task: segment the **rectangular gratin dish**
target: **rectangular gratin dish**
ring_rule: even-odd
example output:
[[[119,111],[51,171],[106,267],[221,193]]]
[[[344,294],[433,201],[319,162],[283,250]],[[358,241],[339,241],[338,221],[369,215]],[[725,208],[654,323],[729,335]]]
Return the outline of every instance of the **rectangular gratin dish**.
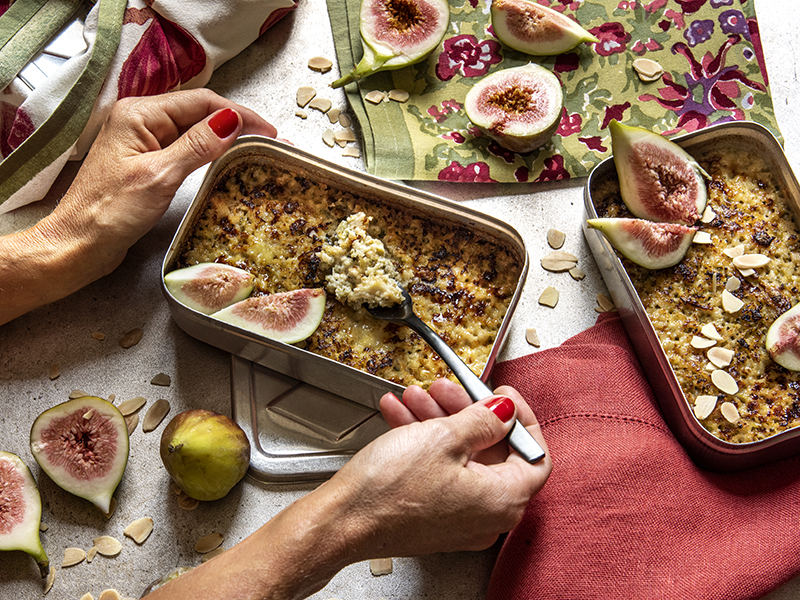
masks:
[[[245,161],[253,161],[301,175],[304,179],[322,184],[331,189],[350,192],[366,202],[382,203],[433,221],[472,232],[481,240],[487,240],[507,248],[519,266],[520,274],[490,350],[480,378],[487,380],[504,341],[528,271],[528,257],[523,240],[516,230],[504,222],[451,201],[389,181],[331,163],[287,144],[258,136],[244,136],[237,141],[232,148],[210,166],[172,241],[162,265],[162,289],[174,320],[189,335],[259,365],[371,408],[377,408],[380,397],[387,392],[402,394],[404,386],[298,347],[271,340],[230,324],[221,322],[181,304],[167,290],[163,283],[163,276],[178,264],[180,253],[202,213],[207,198],[226,171]]]
[[[700,423],[688,402],[651,321],[622,261],[600,231],[588,228],[584,222],[584,234],[611,295],[620,313],[622,322],[637,354],[667,423],[676,437],[696,464],[712,471],[733,471],[749,468],[800,453],[800,427],[794,427],[753,442],[733,443],[714,436]],[[792,211],[795,223],[800,223],[800,187],[777,140],[767,129],[754,122],[733,122],[713,126],[672,139],[691,155],[701,160],[704,153],[710,153],[721,147],[738,148],[754,157],[760,157],[771,172],[776,188],[787,201]],[[612,156],[599,164],[589,176],[584,193],[586,219],[597,218],[601,197],[608,197],[610,186],[618,188],[616,168]],[[720,281],[720,290],[726,282]]]

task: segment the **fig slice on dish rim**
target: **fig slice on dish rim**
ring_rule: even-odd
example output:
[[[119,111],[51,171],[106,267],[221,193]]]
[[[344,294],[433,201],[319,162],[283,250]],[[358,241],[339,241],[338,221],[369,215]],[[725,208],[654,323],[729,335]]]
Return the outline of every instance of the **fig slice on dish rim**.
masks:
[[[398,69],[419,62],[429,55],[439,44],[447,31],[450,21],[449,3],[445,0],[362,0],[360,15],[360,31],[363,49],[363,56],[355,68],[332,83],[332,87],[337,88],[380,71]]]
[[[309,337],[318,327],[324,314],[326,302],[326,294],[322,288],[306,288],[274,294],[250,297],[210,316],[274,340],[290,344],[302,341]]]
[[[543,56],[560,54],[568,51],[585,42],[600,43],[599,39],[587,31],[576,22],[556,11],[530,0],[493,0],[491,7],[491,23],[496,37],[505,45],[515,50],[532,55]]]
[[[800,371],[800,304],[796,304],[777,318],[768,329],[765,341],[766,349],[774,361],[785,368],[794,371]]]
[[[563,93],[560,81],[551,71],[534,63],[522,66],[498,70],[474,84],[466,95],[464,109],[471,122],[486,135],[505,148],[520,153],[530,152],[544,145],[551,139],[559,124],[563,106]]]
[[[254,276],[245,270],[222,263],[201,263],[169,272],[164,277],[164,283],[171,295],[183,304],[205,314],[211,314],[246,298],[251,294],[254,287]]]
[[[39,492],[30,470],[18,456],[10,452],[0,451],[0,551],[21,550],[32,556],[37,561],[42,577],[46,576],[49,570],[49,560],[40,540],[41,500]]]
[[[677,144],[658,134],[643,128],[624,125],[612,119],[609,128],[611,133],[613,158],[619,178],[622,200],[634,216],[654,221],[693,225],[701,216],[707,203],[706,174],[697,162]]]
[[[617,218],[599,218],[586,220],[588,226],[601,232],[614,248],[634,263],[651,270],[661,269],[676,265],[682,260],[692,242],[698,228],[670,223],[658,223],[641,219]]]
[[[30,442],[32,454],[44,472],[61,488],[77,496],[90,501],[102,511],[108,514],[112,496],[123,475],[128,460],[129,446],[128,430],[123,416],[115,406],[101,398],[87,396],[65,402],[47,410],[38,416],[31,427]]]

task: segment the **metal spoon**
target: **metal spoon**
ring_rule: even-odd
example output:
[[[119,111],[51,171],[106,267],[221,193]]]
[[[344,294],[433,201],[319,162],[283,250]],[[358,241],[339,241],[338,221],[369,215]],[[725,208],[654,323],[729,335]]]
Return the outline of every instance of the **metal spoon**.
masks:
[[[395,306],[374,308],[364,305],[373,317],[383,320],[404,324],[420,335],[445,362],[466,390],[473,402],[486,398],[494,393],[429,326],[414,313],[412,299],[406,290],[402,288],[403,302]],[[509,444],[515,450],[526,460],[531,463],[535,463],[544,458],[545,452],[520,422],[517,420],[508,437]]]

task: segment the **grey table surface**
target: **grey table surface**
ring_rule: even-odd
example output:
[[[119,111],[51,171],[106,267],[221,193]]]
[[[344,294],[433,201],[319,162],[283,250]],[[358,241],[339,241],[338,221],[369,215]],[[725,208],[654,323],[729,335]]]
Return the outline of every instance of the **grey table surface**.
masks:
[[[247,478],[223,500],[203,504],[193,512],[179,509],[169,487],[169,478],[158,457],[158,441],[163,424],[153,433],[133,432],[129,465],[117,493],[118,507],[109,520],[92,506],[58,489],[38,468],[28,449],[29,427],[40,412],[65,399],[74,388],[100,396],[164,398],[171,403],[171,415],[195,406],[230,414],[230,356],[187,336],[173,322],[159,287],[160,264],[174,232],[201,179],[202,170],[188,177],[164,219],[132,249],[119,270],[64,300],[35,311],[0,328],[0,436],[2,449],[18,453],[31,467],[39,483],[44,503],[43,520],[50,528],[41,536],[53,564],[59,566],[65,547],[90,548],[93,538],[105,534],[122,539],[124,548],[117,558],[102,558],[58,571],[50,598],[78,598],[90,591],[96,598],[102,590],[113,586],[125,597],[137,597],[150,582],[176,567],[200,564],[193,544],[203,534],[218,531],[225,535],[225,548],[237,543],[294,500],[314,488],[311,484],[266,486]],[[501,185],[418,184],[423,188],[511,222],[523,236],[534,263],[501,358],[514,358],[533,350],[525,341],[526,327],[536,327],[544,349],[555,346],[595,323],[595,294],[606,291],[581,234],[583,180],[531,186]],[[358,159],[342,157],[340,149],[327,147],[320,138],[328,119],[311,111],[307,121],[295,117],[295,91],[301,85],[326,86],[334,77],[310,72],[305,63],[314,55],[335,56],[324,0],[302,0],[297,10],[215,73],[208,87],[261,113],[278,127],[280,136],[317,155],[350,167],[362,167]],[[347,600],[432,598],[468,600],[484,598],[496,548],[484,552],[443,554],[395,560],[393,574],[374,578],[365,562],[349,566],[313,598]],[[796,170],[800,160],[800,85],[797,80],[800,44],[793,15],[795,0],[755,0],[775,108],[790,163]],[[0,562],[0,598],[40,598],[43,587],[32,560],[20,552],[3,553]],[[588,275],[582,282],[566,280],[538,269],[535,259],[547,251],[545,233],[551,226],[567,233],[566,249],[575,253]],[[52,198],[0,218],[0,232],[7,232],[35,220],[53,208]],[[155,520],[153,535],[140,547],[122,535],[123,527],[143,515]],[[562,296],[555,310],[539,306],[537,299],[543,287],[557,284]],[[124,351],[116,341],[133,326],[145,330],[141,343]],[[772,600],[800,597],[800,577],[767,596]],[[170,388],[155,388],[149,380],[160,371],[172,376]],[[54,188],[53,198],[67,185],[74,168],[70,166]],[[346,109],[342,92],[326,90],[334,105]],[[58,364],[62,375],[51,381],[47,374],[52,364]],[[91,337],[96,330],[106,334],[103,342]]]

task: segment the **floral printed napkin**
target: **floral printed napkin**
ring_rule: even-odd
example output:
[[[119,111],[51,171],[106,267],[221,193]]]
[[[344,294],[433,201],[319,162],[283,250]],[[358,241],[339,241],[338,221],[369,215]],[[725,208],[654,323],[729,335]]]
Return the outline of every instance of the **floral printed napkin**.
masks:
[[[505,47],[494,37],[490,21],[490,0],[451,0],[451,26],[440,47],[423,62],[395,71],[379,73],[347,87],[348,98],[361,127],[366,166],[371,173],[395,180],[435,180],[473,182],[535,182],[584,176],[611,151],[607,124],[614,119],[669,135],[693,131],[715,123],[733,120],[754,120],[768,127],[779,139],[752,0],[537,0],[572,18],[600,39],[600,43],[584,44],[566,54],[550,57],[532,57]],[[554,71],[564,85],[565,105],[560,125],[550,144],[525,156],[508,151],[480,133],[467,118],[462,105],[469,87],[488,73],[533,61]],[[327,0],[341,73],[347,73],[362,55],[359,33],[359,0]],[[658,81],[647,83],[639,80],[631,64],[641,56],[657,61],[665,72]],[[386,102],[376,105],[363,101],[370,90],[388,91],[397,87],[412,93],[408,103]]]

